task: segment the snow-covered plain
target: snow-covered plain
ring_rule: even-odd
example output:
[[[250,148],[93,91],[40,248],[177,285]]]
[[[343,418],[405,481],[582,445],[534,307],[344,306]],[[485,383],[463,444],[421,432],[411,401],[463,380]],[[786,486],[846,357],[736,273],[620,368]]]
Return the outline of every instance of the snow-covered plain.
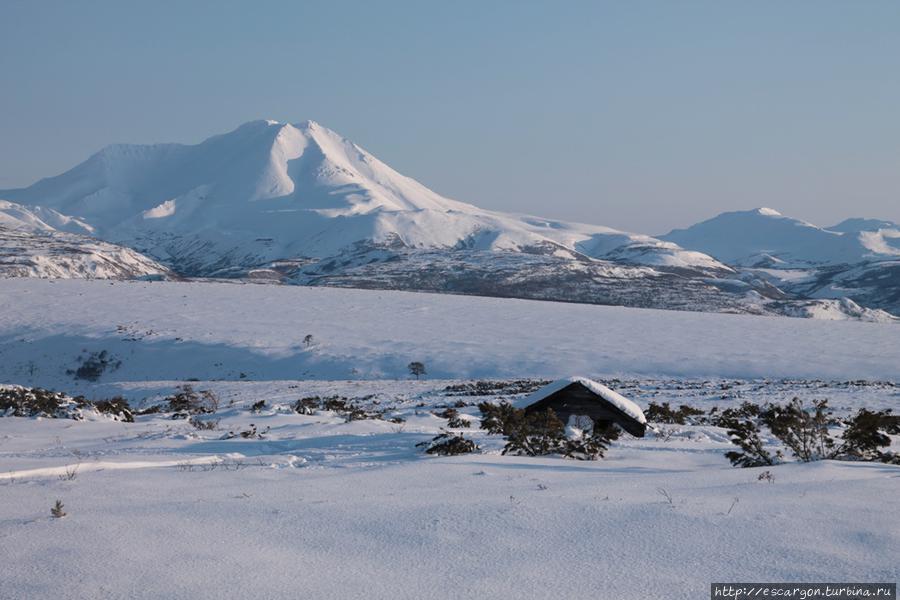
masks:
[[[651,310],[520,300],[397,292],[296,287],[230,283],[113,282],[12,279],[0,281],[0,381],[80,390],[67,371],[79,367],[79,357],[105,351],[121,365],[105,373],[100,381],[239,379],[241,372],[248,379],[369,379],[406,377],[406,365],[413,360],[425,362],[430,376],[445,378],[511,377],[532,376],[553,378],[575,374],[822,378],[837,379],[897,379],[900,375],[900,344],[894,327],[877,324]],[[306,334],[314,337],[309,347],[302,342]]]
[[[763,469],[733,469],[722,454],[730,447],[724,431],[712,426],[667,426],[641,440],[623,436],[600,462],[501,456],[502,440],[478,431],[476,402],[498,396],[455,396],[447,387],[471,378],[547,378],[583,372],[645,407],[649,401],[691,404],[705,409],[748,401],[829,398],[841,416],[860,407],[896,407],[900,394],[900,348],[892,327],[875,324],[677,312],[441,295],[224,283],[0,280],[0,383],[41,385],[100,399],[121,393],[138,406],[152,405],[188,379],[219,396],[218,430],[200,430],[165,415],[138,416],[134,424],[98,417],[85,421],[0,417],[0,598],[703,598],[711,581],[897,581],[900,540],[900,467],[862,463],[787,464],[770,468],[774,481],[758,480]],[[460,457],[429,457],[416,447],[448,424],[434,413],[457,402],[480,452]],[[328,410],[302,416],[290,408],[300,397],[342,395],[385,411],[385,419],[348,421]],[[106,349],[109,367],[95,383],[72,378],[80,358]],[[265,439],[221,439],[227,431],[244,431],[253,423]],[[429,374],[419,382],[404,371],[410,360],[424,361]],[[55,520],[48,511],[59,498],[67,517]]]

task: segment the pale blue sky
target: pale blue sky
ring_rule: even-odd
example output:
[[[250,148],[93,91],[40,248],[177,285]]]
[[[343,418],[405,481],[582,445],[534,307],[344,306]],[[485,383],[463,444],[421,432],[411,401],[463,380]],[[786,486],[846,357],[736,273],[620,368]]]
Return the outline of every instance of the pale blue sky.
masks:
[[[70,168],[104,145],[117,142],[196,142],[252,119],[316,120],[362,145],[389,164],[443,194],[489,208],[583,221],[658,234],[728,210],[766,205],[825,226],[854,214],[900,220],[900,1],[617,2],[429,2],[423,1],[297,2],[53,2],[0,0],[0,188],[19,186]]]

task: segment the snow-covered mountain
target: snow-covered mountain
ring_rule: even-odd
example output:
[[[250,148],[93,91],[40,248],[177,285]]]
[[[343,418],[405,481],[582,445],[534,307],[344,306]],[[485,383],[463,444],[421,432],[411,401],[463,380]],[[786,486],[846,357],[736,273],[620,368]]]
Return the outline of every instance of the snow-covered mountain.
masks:
[[[686,248],[703,252],[731,265],[754,266],[802,267],[857,263],[900,256],[900,228],[887,221],[850,219],[838,225],[836,229],[824,229],[800,220],[784,216],[769,207],[751,210],[724,213],[685,229],[675,230],[660,237]]]
[[[890,221],[878,219],[864,218],[849,218],[835,225],[825,228],[830,231],[846,233],[852,233],[867,232],[883,230],[900,230],[900,224]]]
[[[172,275],[167,268],[131,249],[106,242],[84,235],[92,233],[91,227],[78,220],[61,214],[51,209],[31,208],[0,199],[0,277],[81,278],[112,279],[129,279],[143,277],[165,277]]]
[[[110,145],[66,173],[39,181],[28,188],[0,191],[0,196],[19,204],[8,208],[8,218],[35,225],[28,242],[46,255],[46,240],[63,241],[72,248],[92,237],[134,250],[128,261],[146,260],[145,269],[162,269],[154,259],[181,275],[195,277],[245,277],[311,285],[420,290],[662,308],[766,314],[803,314],[791,301],[798,299],[766,274],[730,266],[747,264],[741,258],[761,254],[753,237],[740,238],[746,219],[711,237],[701,224],[709,251],[696,247],[692,229],[685,238],[691,248],[679,246],[677,232],[665,240],[599,226],[490,211],[442,196],[389,167],[362,148],[313,121],[295,124],[256,120],[195,145]],[[819,249],[825,236],[827,258],[853,257],[894,240],[883,231],[848,234],[827,231],[779,217],[772,211],[758,211],[755,217],[784,229],[772,239],[793,239],[799,230],[803,248]],[[850,305],[831,303],[829,315]],[[65,256],[65,250],[54,246],[53,256]],[[765,244],[781,256],[781,245]],[[25,275],[39,272],[33,268],[20,270]],[[861,251],[864,236],[872,237]]]
[[[331,257],[362,241],[412,248],[512,251],[572,258],[614,256],[617,261],[668,267],[729,271],[727,267],[705,255],[644,235],[630,234],[603,227],[492,212],[441,196],[415,181],[400,174],[352,142],[312,121],[294,125],[268,121],[255,121],[196,145],[119,145],[107,147],[67,173],[40,181],[27,189],[0,191],[2,196],[24,204],[44,206],[88,224],[99,238],[135,247],[191,275],[208,275],[224,269],[255,267],[277,259]]]
[[[852,218],[826,229],[782,215],[773,209],[761,208],[755,210],[725,213],[686,229],[673,231],[661,238],[688,248],[707,253],[747,274],[752,273],[791,295],[803,298],[835,300],[848,299],[864,307],[884,310],[900,315],[900,225],[885,220]],[[837,309],[848,315],[854,314],[854,308],[845,302],[832,303],[826,307],[825,303],[816,310],[830,312]]]

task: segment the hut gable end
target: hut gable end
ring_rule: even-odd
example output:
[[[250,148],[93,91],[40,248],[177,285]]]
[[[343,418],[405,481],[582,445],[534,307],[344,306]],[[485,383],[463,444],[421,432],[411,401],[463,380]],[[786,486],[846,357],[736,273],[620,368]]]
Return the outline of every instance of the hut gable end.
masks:
[[[573,377],[552,383],[515,403],[515,407],[524,409],[529,412],[552,409],[560,419],[566,422],[571,415],[586,415],[599,424],[615,423],[627,432],[642,438],[646,430],[646,420],[640,408],[630,400],[592,380],[580,377]]]

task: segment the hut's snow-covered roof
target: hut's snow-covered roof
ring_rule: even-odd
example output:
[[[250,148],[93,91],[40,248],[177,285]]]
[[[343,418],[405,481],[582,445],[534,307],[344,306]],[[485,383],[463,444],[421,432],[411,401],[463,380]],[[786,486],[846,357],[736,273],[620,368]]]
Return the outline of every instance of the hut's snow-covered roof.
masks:
[[[599,383],[585,377],[575,376],[555,381],[537,390],[531,394],[514,402],[513,407],[522,409],[534,404],[574,383],[578,383],[608,402],[615,406],[624,413],[641,423],[646,423],[646,419],[641,409],[637,404],[618,393]]]

